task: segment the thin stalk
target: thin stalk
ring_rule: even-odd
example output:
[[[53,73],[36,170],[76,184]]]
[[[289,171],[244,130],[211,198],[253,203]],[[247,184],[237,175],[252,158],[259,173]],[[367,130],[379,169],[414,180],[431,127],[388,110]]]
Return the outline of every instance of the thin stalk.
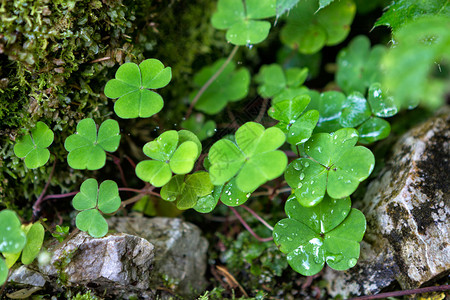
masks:
[[[229,208],[230,208],[241,223],[250,233],[251,235],[261,242],[265,242],[273,240],[273,237],[263,238],[262,238],[255,233],[240,215],[235,208],[230,206]]]
[[[261,217],[255,212],[251,209],[245,205],[241,205],[241,207],[242,207],[250,213],[259,221],[265,226],[272,231],[273,231],[273,227],[270,225]]]
[[[55,199],[64,198],[76,195],[79,191],[75,191],[73,192],[62,194],[57,194],[45,196],[42,201],[50,199]]]
[[[56,163],[56,158],[55,158],[49,177],[45,185],[43,190],[37,200],[34,204],[32,210],[33,208],[33,221],[37,218],[40,210],[40,206],[43,201],[44,197],[45,194],[49,185],[55,169]]]
[[[450,285],[444,285],[440,286],[434,286],[408,290],[398,291],[383,293],[375,295],[371,295],[353,298],[349,300],[360,300],[379,299],[391,297],[397,297],[409,295],[419,294],[433,292],[438,292],[443,291],[450,290]]]
[[[213,75],[201,88],[192,101],[185,116],[186,120],[191,114],[194,106],[197,102],[201,96],[211,84],[223,71],[225,68],[230,62],[236,53],[239,47],[239,46],[236,45],[231,52],[224,63]]]

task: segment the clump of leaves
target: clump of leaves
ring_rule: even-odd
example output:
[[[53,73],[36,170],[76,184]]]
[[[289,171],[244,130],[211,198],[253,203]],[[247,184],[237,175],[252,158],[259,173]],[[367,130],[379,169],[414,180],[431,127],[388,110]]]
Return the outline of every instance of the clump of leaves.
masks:
[[[293,161],[286,170],[285,175],[285,179],[294,192],[300,204],[307,207],[317,205],[324,197],[326,192],[331,197],[337,199],[347,197],[355,191],[361,181],[365,180],[370,174],[374,167],[374,156],[370,150],[361,146],[355,146],[358,140],[358,134],[356,130],[352,128],[344,128],[330,134],[326,133],[321,133],[313,135],[304,145],[305,152],[308,158],[300,158]]]
[[[211,22],[216,29],[222,29],[227,30],[226,35],[227,41],[235,45],[247,45],[260,43],[266,39],[269,33],[271,26],[270,22],[261,20],[275,16],[276,12],[276,0],[218,0],[217,11],[213,14]]]
[[[372,84],[381,81],[381,76],[380,63],[382,58],[386,52],[386,48],[381,45],[377,45],[370,49],[370,40],[365,36],[361,35],[354,38],[347,47],[340,51],[337,58],[338,69],[336,73],[336,81],[340,88],[347,94],[356,91],[365,94],[368,87]]]
[[[21,227],[21,223],[17,216],[15,212],[7,209],[0,211],[0,251],[3,255],[8,254],[14,255],[15,254],[20,253],[27,243],[26,234],[22,231]],[[6,281],[8,274],[8,268],[7,264],[4,259],[0,257],[0,285]]]
[[[91,118],[87,118],[80,121],[77,126],[77,131],[66,139],[64,145],[65,149],[69,152],[67,159],[68,165],[74,169],[81,169],[96,170],[101,168],[105,165],[106,159],[105,151],[112,152],[116,151],[120,142],[120,130],[117,121],[110,119],[103,122],[100,126],[97,135],[97,130],[95,122]]]
[[[210,180],[209,173],[202,171],[200,171],[190,175],[176,175],[165,185],[161,188],[161,196],[164,200],[171,201],[175,201],[176,207],[179,209],[183,210],[195,207],[199,198],[209,195],[213,192],[214,187]]]
[[[236,176],[236,187],[243,192],[252,192],[262,184],[281,175],[285,169],[287,164],[287,157],[282,151],[276,150],[285,142],[286,136],[279,128],[273,127],[266,129],[260,124],[253,122],[247,122],[238,129],[235,136],[236,144],[227,139],[222,139],[216,142],[211,148],[208,155],[211,165],[209,169],[211,181],[214,185],[221,185],[225,183]]]
[[[195,135],[191,132],[186,130],[182,130],[178,132],[174,130],[169,130],[160,135],[157,139],[144,145],[143,150],[144,154],[153,159],[152,160],[140,161],[136,167],[136,175],[141,179],[148,182],[159,188],[169,182],[172,177],[172,172],[176,174],[185,174],[190,172],[193,168],[195,162],[201,153],[202,149],[201,143]]]
[[[117,115],[122,118],[135,118],[139,117],[146,118],[151,116],[159,112],[163,108],[164,102],[161,96],[152,90],[164,87],[169,83],[172,77],[171,68],[165,67],[158,59],[146,59],[138,65],[134,63],[126,63],[120,66],[115,75],[115,79],[112,79],[106,84],[104,92],[107,97],[115,99],[119,98],[114,105],[114,110]]]
[[[351,209],[351,203],[349,197],[337,200],[326,196],[321,203],[313,207],[306,208],[300,205],[293,194],[286,203],[285,210],[288,218],[280,220],[275,226],[273,233],[274,241],[282,252],[287,254],[288,263],[294,270],[305,276],[310,276],[318,273],[324,266],[325,262],[332,268],[336,270],[346,270],[356,265],[360,252],[360,247],[359,243],[362,239],[366,228],[366,221],[364,216],[358,209]]]
[[[259,95],[260,95],[264,98],[271,98],[288,88],[295,88],[301,86],[307,78],[308,72],[308,68],[290,68],[284,71],[281,66],[277,64],[272,64],[270,65],[265,65],[260,68],[259,72],[255,78],[255,80],[259,85],[257,90]]]
[[[303,143],[309,139],[319,119],[319,112],[316,110],[310,110],[303,114],[303,112],[308,105],[311,98],[307,95],[303,95],[294,98],[274,103],[272,107],[269,108],[268,115],[274,119],[280,121],[276,126],[282,130],[287,136],[288,143],[295,145]]]
[[[117,185],[114,181],[106,180],[98,186],[97,180],[91,178],[84,181],[81,185],[80,192],[76,194],[72,201],[72,204],[75,209],[80,211],[76,217],[76,225],[80,230],[88,232],[92,237],[99,238],[105,236],[108,231],[108,225],[102,214],[111,214],[118,210],[121,204],[121,200],[119,194]]]
[[[23,136],[14,146],[14,154],[20,158],[25,158],[25,164],[28,168],[32,169],[40,167],[46,164],[50,156],[50,151],[46,148],[51,145],[54,139],[54,134],[48,127],[45,123],[39,121],[36,123],[36,127],[32,129],[30,134]]]
[[[222,110],[226,106],[229,101],[234,102],[242,99],[247,96],[250,83],[250,75],[249,70],[243,67],[236,69],[234,62],[230,62],[225,67],[218,77],[212,82],[200,97],[196,103],[195,108],[207,114],[216,114]],[[194,77],[194,84],[199,87],[203,86],[222,66],[225,62],[225,59],[220,59],[211,66],[203,67]],[[198,92],[193,92],[190,96],[191,101]]]
[[[319,2],[316,0],[301,0],[295,7],[291,9],[287,18],[287,23],[282,29],[280,35],[282,43],[294,49],[298,49],[301,54],[314,54],[325,46],[330,46],[335,45],[343,41],[350,31],[350,24],[352,23],[356,10],[355,4],[350,0],[343,0],[334,2],[319,11]]]

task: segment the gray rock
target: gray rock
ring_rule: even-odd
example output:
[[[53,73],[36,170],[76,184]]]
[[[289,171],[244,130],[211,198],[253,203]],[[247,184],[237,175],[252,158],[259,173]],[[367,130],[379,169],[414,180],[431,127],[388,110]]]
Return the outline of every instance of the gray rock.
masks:
[[[154,246],[143,238],[126,234],[120,234],[108,235],[102,238],[93,238],[84,232],[80,232],[60,247],[55,249],[50,264],[40,268],[40,272],[46,276],[49,282],[54,282],[56,277],[66,286],[86,285],[94,288],[103,293],[106,291],[108,297],[126,297],[123,295],[135,294],[141,298],[153,298],[153,293],[149,291],[151,268],[154,258]]]
[[[11,275],[9,276],[8,281],[23,284],[39,287],[43,287],[45,285],[46,281],[44,277],[38,272],[35,271],[28,268],[24,265],[23,265],[18,268],[12,271]]]
[[[192,224],[176,218],[165,218],[161,217],[149,218],[138,216],[133,217],[113,217],[108,220],[111,229],[115,229],[117,231],[135,235],[146,239],[152,243],[155,247],[154,269],[152,279],[153,285],[157,286],[164,285],[187,297],[192,296],[204,289],[206,282],[204,276],[207,266],[206,253],[208,246],[207,240],[201,236],[201,232],[198,227]]]
[[[365,213],[367,221],[367,229],[361,249],[361,258],[355,267],[344,272],[337,272],[328,268],[324,277],[330,282],[329,293],[334,296],[341,294],[345,298],[351,295],[375,294],[397,281],[403,289],[416,288],[450,272],[450,182],[449,178],[450,144],[450,115],[448,108],[444,113],[409,131],[394,145],[393,156],[382,171],[378,178],[371,183],[363,200],[354,205]]]

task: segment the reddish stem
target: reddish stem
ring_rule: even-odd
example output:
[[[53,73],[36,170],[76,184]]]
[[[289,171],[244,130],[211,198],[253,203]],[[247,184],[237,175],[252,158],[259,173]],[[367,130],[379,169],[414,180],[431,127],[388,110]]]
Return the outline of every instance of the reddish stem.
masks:
[[[64,198],[76,195],[79,191],[74,191],[76,192],[72,192],[63,194],[57,194],[45,196],[42,201],[50,199],[55,199]]]
[[[32,210],[33,208],[33,220],[34,222],[37,218],[40,210],[40,206],[41,204],[44,200],[44,196],[50,183],[52,177],[55,169],[56,163],[56,158],[55,158],[49,177],[45,185],[43,190],[37,200],[34,204]]]
[[[112,157],[114,163],[117,167],[119,171],[123,185],[126,187],[128,186],[125,177],[123,170],[120,163],[122,163],[121,162],[120,158],[109,153],[106,154]]]
[[[272,231],[273,231],[274,228],[270,225],[261,217],[255,212],[251,209],[245,205],[241,205],[241,207],[242,207],[249,212],[259,221],[265,226]]]
[[[129,156],[125,155],[124,154],[124,158],[127,159],[130,164],[134,169],[136,168],[136,164]]]
[[[229,207],[233,212],[241,223],[250,233],[253,236],[259,241],[262,242],[272,241],[274,237],[262,238],[255,233],[240,215],[234,207]]]
[[[425,293],[443,291],[450,290],[450,285],[443,285],[441,286],[437,286],[427,287],[415,289],[408,290],[398,291],[383,293],[375,295],[371,295],[353,298],[350,300],[360,300],[379,299],[391,297],[396,297],[409,295]]]

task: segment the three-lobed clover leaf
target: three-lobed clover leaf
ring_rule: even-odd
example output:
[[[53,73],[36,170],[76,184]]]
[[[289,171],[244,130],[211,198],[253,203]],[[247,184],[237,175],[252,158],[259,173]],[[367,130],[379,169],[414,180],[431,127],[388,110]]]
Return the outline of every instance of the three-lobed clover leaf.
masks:
[[[279,128],[273,127],[266,129],[260,124],[253,122],[247,122],[238,129],[235,135],[236,144],[226,139],[222,139],[216,142],[211,148],[208,155],[209,161],[211,165],[209,169],[211,181],[214,185],[221,185],[228,181],[237,174],[236,180],[236,184],[239,190],[246,193],[252,192],[262,184],[281,175],[285,169],[287,164],[287,157],[282,151],[276,150],[285,142],[286,138],[284,133]]]
[[[381,45],[377,45],[371,48],[369,39],[365,36],[360,35],[354,38],[347,47],[340,51],[337,58],[338,69],[336,73],[336,81],[340,88],[347,94],[357,91],[364,94],[370,85],[381,80],[380,62],[386,51],[385,47]]]
[[[112,152],[116,151],[120,142],[120,129],[117,121],[110,119],[103,122],[100,126],[97,135],[97,130],[95,122],[91,118],[87,118],[80,121],[77,126],[77,131],[66,139],[64,145],[65,149],[69,152],[67,159],[69,166],[74,169],[81,169],[96,170],[101,168],[105,165],[106,159],[105,151]]]
[[[266,39],[269,33],[271,26],[270,22],[260,20],[275,16],[276,12],[276,0],[218,0],[217,10],[213,15],[211,21],[213,26],[217,29],[227,29],[226,36],[227,41],[235,45],[247,45],[260,43]]]
[[[313,135],[304,145],[305,153],[311,158],[300,158],[292,162],[285,171],[285,178],[290,187],[294,189],[294,192],[300,204],[306,207],[317,205],[324,197],[326,192],[331,197],[337,199],[347,197],[355,191],[361,181],[365,180],[370,174],[374,167],[374,156],[370,150],[361,146],[355,146],[358,140],[358,134],[356,130],[352,128],[344,128],[330,134],[326,133],[321,133]]]
[[[179,209],[184,210],[195,207],[199,198],[205,197],[209,195],[213,192],[214,188],[213,183],[212,185],[208,172],[200,171],[190,175],[176,175],[165,185],[161,188],[161,196],[164,200],[171,201],[175,201],[176,207]]]
[[[294,195],[291,195],[286,203],[285,210],[288,217],[279,221],[275,226],[273,233],[274,241],[281,251],[287,254],[288,263],[295,271],[305,276],[311,276],[318,273],[324,266],[325,262],[332,268],[336,270],[346,270],[356,265],[360,252],[360,247],[359,243],[363,238],[366,227],[366,221],[364,216],[358,209],[351,209],[351,203],[349,197],[337,200],[326,196],[321,203],[313,207],[306,208],[300,205]]]
[[[276,126],[286,133],[288,143],[295,145],[303,143],[309,139],[319,119],[319,112],[316,110],[310,110],[303,114],[303,112],[308,105],[311,99],[307,94],[290,99],[278,102],[268,109],[268,115],[274,119],[280,121]]]
[[[103,181],[99,188],[97,180],[91,178],[84,181],[81,185],[80,192],[76,194],[72,201],[72,204],[75,209],[80,211],[76,217],[76,225],[78,229],[88,232],[92,237],[99,238],[105,236],[108,231],[108,225],[101,213],[108,214],[113,213],[118,210],[121,204],[121,200],[119,194],[117,185],[114,181],[108,180]]]
[[[303,54],[312,54],[318,52],[322,47],[335,45],[343,41],[350,31],[350,25],[353,20],[356,10],[355,4],[350,0],[343,0],[334,2],[322,9],[319,5],[325,4],[323,0],[321,4],[316,0],[302,0],[290,11],[287,17],[287,22],[280,32],[280,38],[283,44],[287,45]]]
[[[47,149],[52,143],[54,139],[54,134],[48,127],[45,123],[38,121],[36,127],[31,130],[31,134],[26,135],[17,142],[14,147],[14,151],[15,155],[21,158],[25,157],[25,163],[28,168],[32,169],[40,167],[44,165],[49,160],[50,154],[49,150]]]
[[[158,59],[146,59],[138,65],[134,63],[126,63],[120,66],[115,75],[115,79],[108,81],[105,87],[104,92],[107,97],[114,99],[119,98],[114,105],[114,111],[119,117],[124,119],[141,117],[142,118],[147,118],[157,113],[163,108],[164,102],[161,96],[152,90],[164,87],[169,83],[172,77],[171,68],[165,67]]]
[[[265,65],[260,68],[259,72],[255,78],[255,80],[259,85],[257,90],[259,95],[260,95],[264,98],[269,98],[273,97],[288,88],[296,88],[302,85],[306,79],[308,74],[308,68],[291,68],[284,71],[280,65],[276,64],[272,64],[270,65]]]
[[[172,177],[172,172],[176,174],[185,174],[190,172],[193,168],[195,162],[201,153],[202,149],[201,144],[196,135],[191,132],[186,130],[182,130],[178,132],[174,130],[169,130],[160,135],[158,138],[144,145],[143,150],[144,154],[153,159],[139,162],[136,168],[136,175],[141,179],[150,183],[156,187],[160,187],[168,183]]]
[[[216,114],[222,110],[226,106],[229,101],[234,102],[242,99],[247,96],[250,83],[250,73],[247,68],[242,67],[236,70],[235,62],[231,62],[225,66],[225,67],[218,77],[212,82],[200,97],[196,103],[195,108],[207,114]],[[200,87],[204,85],[219,69],[225,63],[225,59],[220,59],[213,64],[213,65],[202,68],[194,77],[194,82],[196,86]],[[198,91],[191,93],[190,97],[191,101],[195,97]]]

